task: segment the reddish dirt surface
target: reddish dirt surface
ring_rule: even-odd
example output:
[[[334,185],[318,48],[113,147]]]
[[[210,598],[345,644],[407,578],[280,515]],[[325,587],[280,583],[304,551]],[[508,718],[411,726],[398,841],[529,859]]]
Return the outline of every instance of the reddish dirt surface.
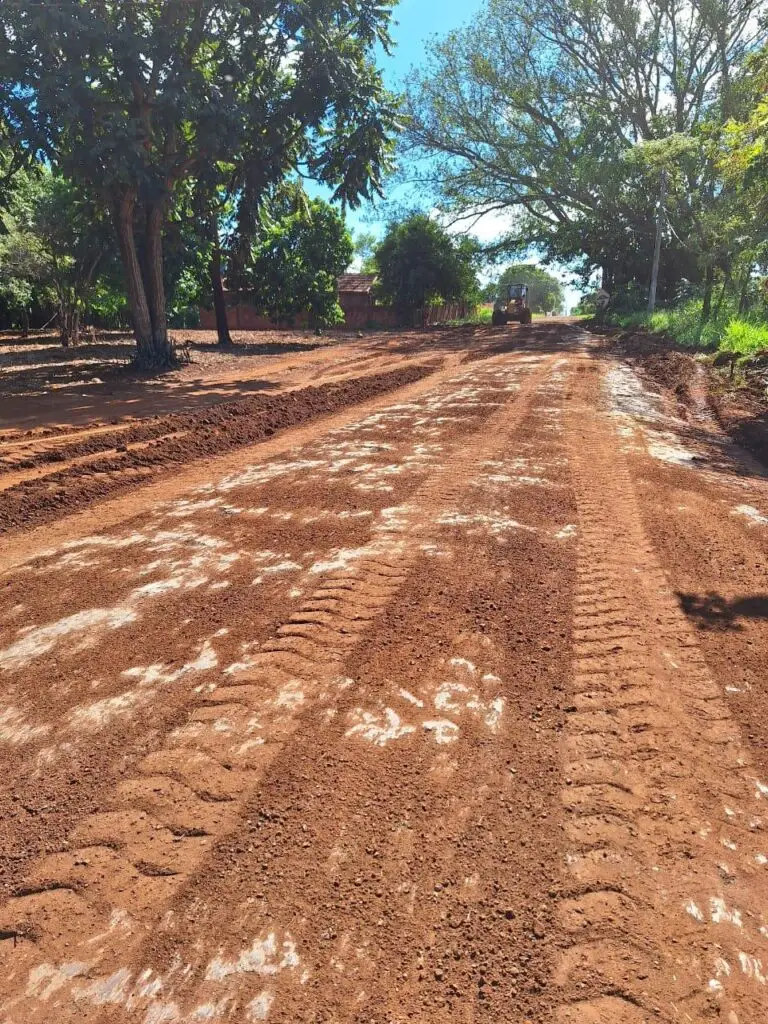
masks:
[[[33,530],[13,527],[0,550],[0,753],[0,1021],[4,1024],[223,1022],[641,1024],[684,1021],[761,1024],[768,1016],[768,693],[764,676],[768,646],[768,482],[755,460],[735,444],[712,415],[694,374],[682,399],[674,378],[657,389],[618,353],[575,323],[549,321],[528,327],[347,340],[313,353],[313,383],[274,366],[268,404],[246,395],[125,425],[126,452],[181,452],[157,463],[163,472],[64,509]],[[55,485],[71,489],[117,439],[96,417],[47,437],[17,434],[5,442],[7,474],[64,472]]]

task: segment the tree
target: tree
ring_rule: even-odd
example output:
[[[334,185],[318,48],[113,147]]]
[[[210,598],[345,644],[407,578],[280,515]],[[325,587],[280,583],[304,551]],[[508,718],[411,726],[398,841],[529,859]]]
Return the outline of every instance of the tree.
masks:
[[[167,331],[163,244],[170,214],[190,181],[198,182],[213,217],[220,211],[214,198],[225,192],[238,199],[238,225],[244,238],[269,186],[295,166],[332,187],[339,198],[352,203],[376,190],[386,166],[388,140],[394,126],[394,107],[372,60],[376,45],[389,46],[390,5],[377,0],[167,0],[161,4],[138,0],[73,0],[67,3],[29,5],[14,3],[0,7],[0,115],[19,139],[107,204],[114,220],[140,361],[149,366],[165,365],[173,357]]]
[[[375,251],[378,241],[376,234],[370,231],[360,231],[353,239],[355,258],[360,261],[360,272],[371,274],[376,273]]]
[[[378,279],[378,291],[381,298],[393,304],[403,322],[412,322],[415,312],[434,302],[473,300],[477,294],[477,282],[475,270],[477,247],[469,238],[458,240],[444,229],[438,222],[423,214],[413,214],[401,223],[390,224],[383,240],[375,251],[374,256]]]
[[[47,276],[55,293],[61,343],[66,347],[79,341],[81,318],[101,272],[113,263],[110,225],[102,210],[94,206],[77,186],[59,176],[44,171],[41,177],[41,187],[33,218],[33,230],[48,255],[48,267]]]
[[[675,136],[696,139],[712,121],[729,117],[738,100],[736,80],[745,59],[760,40],[759,16],[764,0],[713,0],[705,5],[686,0],[661,0],[650,5],[643,0],[492,0],[470,26],[432,44],[425,64],[409,78],[406,153],[410,165],[425,160],[418,187],[429,190],[436,205],[459,220],[490,212],[510,213],[515,227],[499,242],[498,251],[516,254],[534,244],[547,259],[574,263],[587,279],[597,267],[603,271],[603,285],[613,292],[636,280],[648,280],[654,240],[655,205],[659,192],[659,169],[635,154],[637,148]],[[716,258],[714,241],[702,235],[701,209],[719,194],[715,172],[704,144],[688,151],[678,173],[682,187],[670,197],[678,220],[668,243],[662,285],[671,294],[679,278],[700,279]],[[702,259],[702,245],[713,245]]]
[[[18,307],[23,319],[35,295],[46,298],[55,306],[62,344],[66,347],[78,343],[81,315],[96,283],[98,271],[106,269],[111,251],[109,226],[105,218],[71,182],[43,168],[17,173],[14,190],[4,221],[6,236],[0,240],[0,268],[4,271],[6,298]]]
[[[738,312],[742,314],[748,303],[752,276],[756,265],[768,266],[768,98],[768,45],[750,61],[741,86],[744,102],[741,117],[730,121],[719,139],[718,165],[726,183],[737,196],[733,217],[740,244],[740,259],[738,269]]]
[[[497,281],[488,286],[487,295],[491,300],[507,286],[516,283],[524,283],[528,285],[528,301],[531,311],[541,313],[550,311],[561,312],[564,302],[564,291],[560,281],[541,267],[533,264],[513,264],[505,269]]]
[[[353,253],[353,243],[342,218],[328,203],[315,199],[300,210],[287,213],[264,232],[255,246],[243,275],[247,293],[254,305],[276,321],[290,320],[300,313],[308,311],[312,325],[318,327],[343,322],[344,316],[338,304],[337,279],[349,266]]]

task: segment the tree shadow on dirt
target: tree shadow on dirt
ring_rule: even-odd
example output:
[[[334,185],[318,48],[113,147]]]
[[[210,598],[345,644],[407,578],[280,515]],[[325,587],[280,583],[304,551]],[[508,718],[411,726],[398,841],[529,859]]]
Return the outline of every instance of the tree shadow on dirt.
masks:
[[[312,351],[320,348],[329,346],[327,339],[318,339],[318,342],[281,342],[247,343],[235,342],[231,345],[220,348],[203,342],[188,341],[184,343],[191,352],[198,351],[211,355],[219,353],[222,357],[235,356],[270,356]]]
[[[700,595],[677,592],[677,597],[682,609],[687,616],[695,621],[697,625],[704,629],[720,631],[740,631],[744,628],[741,619],[761,619],[768,620],[768,594],[758,594],[741,596],[730,600],[715,592]]]
[[[192,411],[260,393],[280,392],[284,382],[260,378],[220,381],[193,380],[187,381],[167,380],[161,375],[143,375],[124,369],[85,373],[80,370],[62,369],[52,374],[49,368],[15,375],[12,380],[0,379],[0,432],[50,428],[66,425],[70,427],[103,421],[116,424],[127,417],[132,419]]]

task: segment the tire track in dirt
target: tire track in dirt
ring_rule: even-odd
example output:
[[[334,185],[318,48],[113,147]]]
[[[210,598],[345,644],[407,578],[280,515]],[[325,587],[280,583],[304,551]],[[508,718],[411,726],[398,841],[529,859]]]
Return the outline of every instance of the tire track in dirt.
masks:
[[[276,397],[258,395],[226,402],[193,412],[172,414],[161,419],[140,422],[115,433],[100,434],[82,443],[76,443],[40,453],[15,468],[33,469],[52,460],[70,459],[69,465],[37,479],[30,478],[0,490],[0,532],[57,518],[66,510],[77,508],[136,484],[136,480],[202,457],[244,447],[287,427],[296,426],[365,399],[415,382],[435,372],[435,365],[415,364],[366,377],[344,379],[290,391]],[[85,463],[74,461],[97,452],[101,456]]]
[[[44,526],[13,533],[0,549],[0,573],[5,573],[33,557],[39,550],[118,525],[155,503],[172,500],[196,487],[206,485],[219,474],[239,471],[248,457],[261,461],[292,451],[311,441],[320,433],[352,424],[361,417],[386,408],[394,400],[407,403],[440,386],[455,374],[460,358],[452,355],[446,358],[443,367],[420,376],[414,383],[402,385],[374,397],[366,397],[339,410],[319,413],[316,418],[265,438],[236,451],[204,456],[183,470],[173,466],[173,474],[156,479],[148,479],[136,492],[105,499],[51,521]]]
[[[561,907],[562,926],[571,939],[555,977],[564,1002],[557,1018],[564,1024],[645,1024],[651,1021],[725,1021],[738,1024],[763,1020],[768,1002],[768,901],[765,803],[768,789],[755,775],[751,760],[643,529],[629,471],[607,416],[598,411],[601,368],[585,358],[579,367],[567,416],[580,525],[580,547],[574,633],[574,698],[569,710],[565,754],[569,892]]]
[[[112,1015],[124,1007],[132,1014],[146,1011],[146,1021],[188,1019],[159,995],[172,987],[172,978],[159,979],[148,969],[134,975],[122,964],[141,958],[141,947],[181,889],[193,886],[196,873],[209,861],[216,843],[235,829],[262,776],[296,730],[303,707],[332,707],[347,685],[343,672],[345,658],[400,588],[430,536],[439,511],[457,502],[476,463],[502,448],[552,366],[552,355],[528,367],[520,388],[403,507],[382,512],[367,551],[355,563],[333,570],[254,658],[253,667],[238,677],[235,685],[220,687],[141,764],[139,775],[124,781],[106,802],[110,809],[84,819],[71,835],[70,848],[41,861],[2,912],[0,927],[7,940],[4,1011],[8,1022],[48,1020],[54,1010],[60,1019],[97,1020],[106,1006]],[[271,936],[255,955],[270,975],[295,966],[290,939]]]
[[[10,489],[26,482],[37,482],[54,477],[60,479],[60,475],[79,470],[84,467],[94,467],[102,458],[119,459],[123,457],[129,459],[131,455],[144,451],[152,446],[177,441],[184,437],[186,432],[178,432],[159,436],[153,441],[146,441],[127,444],[118,448],[110,448],[88,455],[83,455],[57,462],[56,469],[51,469],[48,464],[34,465],[22,470],[12,467],[7,470],[0,468],[0,492]]]

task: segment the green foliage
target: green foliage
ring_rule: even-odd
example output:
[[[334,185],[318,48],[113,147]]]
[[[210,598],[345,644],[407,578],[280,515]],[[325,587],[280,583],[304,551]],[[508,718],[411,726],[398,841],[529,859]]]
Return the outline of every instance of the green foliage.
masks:
[[[376,273],[376,264],[374,255],[377,244],[377,235],[373,232],[363,231],[355,235],[353,239],[355,257],[360,261],[360,271],[363,273]]]
[[[43,168],[37,168],[32,172],[18,172],[13,193],[3,220],[5,233],[0,239],[0,269],[2,276],[0,287],[7,307],[22,317],[34,302],[51,305],[57,311],[62,340],[66,343],[77,340],[80,319],[99,275],[114,274],[115,264],[111,242],[111,227],[99,209],[93,207],[81,190],[71,182]]]
[[[228,201],[237,206],[232,218],[241,249],[246,253],[258,228],[259,210],[288,172],[298,170],[333,189],[334,197],[352,206],[378,193],[389,162],[390,139],[396,125],[396,102],[385,89],[374,59],[377,47],[389,48],[390,3],[380,0],[165,0],[161,3],[138,0],[71,0],[65,3],[0,5],[0,124],[28,150],[43,155],[60,172],[86,188],[93,203],[101,202],[114,212],[139,351],[147,365],[160,365],[172,356],[167,340],[162,237],[177,210],[194,202],[211,243],[209,218],[221,222]],[[185,186],[194,183],[193,200]]]
[[[454,301],[474,301],[479,296],[475,266],[477,255],[476,244],[465,238],[458,240],[452,236],[437,222],[426,215],[414,214],[401,223],[390,224],[383,240],[374,253],[380,298],[394,306],[404,323],[412,320],[415,312],[432,303]]]
[[[342,217],[328,204],[319,199],[307,204],[306,208],[287,214],[266,229],[255,246],[243,274],[244,287],[255,306],[276,321],[290,320],[300,313],[308,312],[314,325],[325,326],[343,322],[344,316],[338,303],[337,280],[349,265],[353,254],[353,244]]]
[[[743,356],[748,356],[763,351],[768,351],[768,324],[759,324],[733,318],[727,325],[720,341],[719,347],[721,351],[733,352]]]
[[[763,0],[722,0],[684,6],[640,0],[490,0],[470,25],[430,44],[426,59],[408,81],[406,159],[426,161],[419,188],[431,187],[430,202],[455,216],[503,211],[513,225],[494,250],[516,255],[534,246],[549,260],[569,264],[587,279],[600,269],[603,286],[614,295],[632,283],[648,292],[662,170],[666,172],[665,233],[659,285],[659,298],[672,302],[680,279],[701,283],[712,269],[728,272],[743,249],[743,235],[755,218],[723,184],[716,157],[723,124],[744,102],[740,81],[747,58],[762,36],[754,30]]]
[[[484,297],[491,301],[509,285],[517,283],[524,283],[528,285],[528,300],[531,310],[536,313],[544,313],[550,311],[561,313],[564,303],[564,292],[561,282],[542,267],[532,264],[513,264],[505,269],[497,281],[484,288]]]
[[[717,318],[711,318],[706,322],[704,321],[702,299],[693,299],[676,307],[657,311],[648,317],[648,326],[654,332],[667,334],[680,344],[694,348],[715,349],[724,329],[724,323]]]
[[[652,332],[665,334],[681,345],[702,351],[720,351],[746,356],[768,349],[768,323],[756,314],[751,320],[735,315],[732,304],[723,304],[716,315],[705,320],[703,316],[703,304],[701,299],[693,299],[672,308],[659,310],[652,315],[638,312],[616,318],[623,328],[646,327]]]

